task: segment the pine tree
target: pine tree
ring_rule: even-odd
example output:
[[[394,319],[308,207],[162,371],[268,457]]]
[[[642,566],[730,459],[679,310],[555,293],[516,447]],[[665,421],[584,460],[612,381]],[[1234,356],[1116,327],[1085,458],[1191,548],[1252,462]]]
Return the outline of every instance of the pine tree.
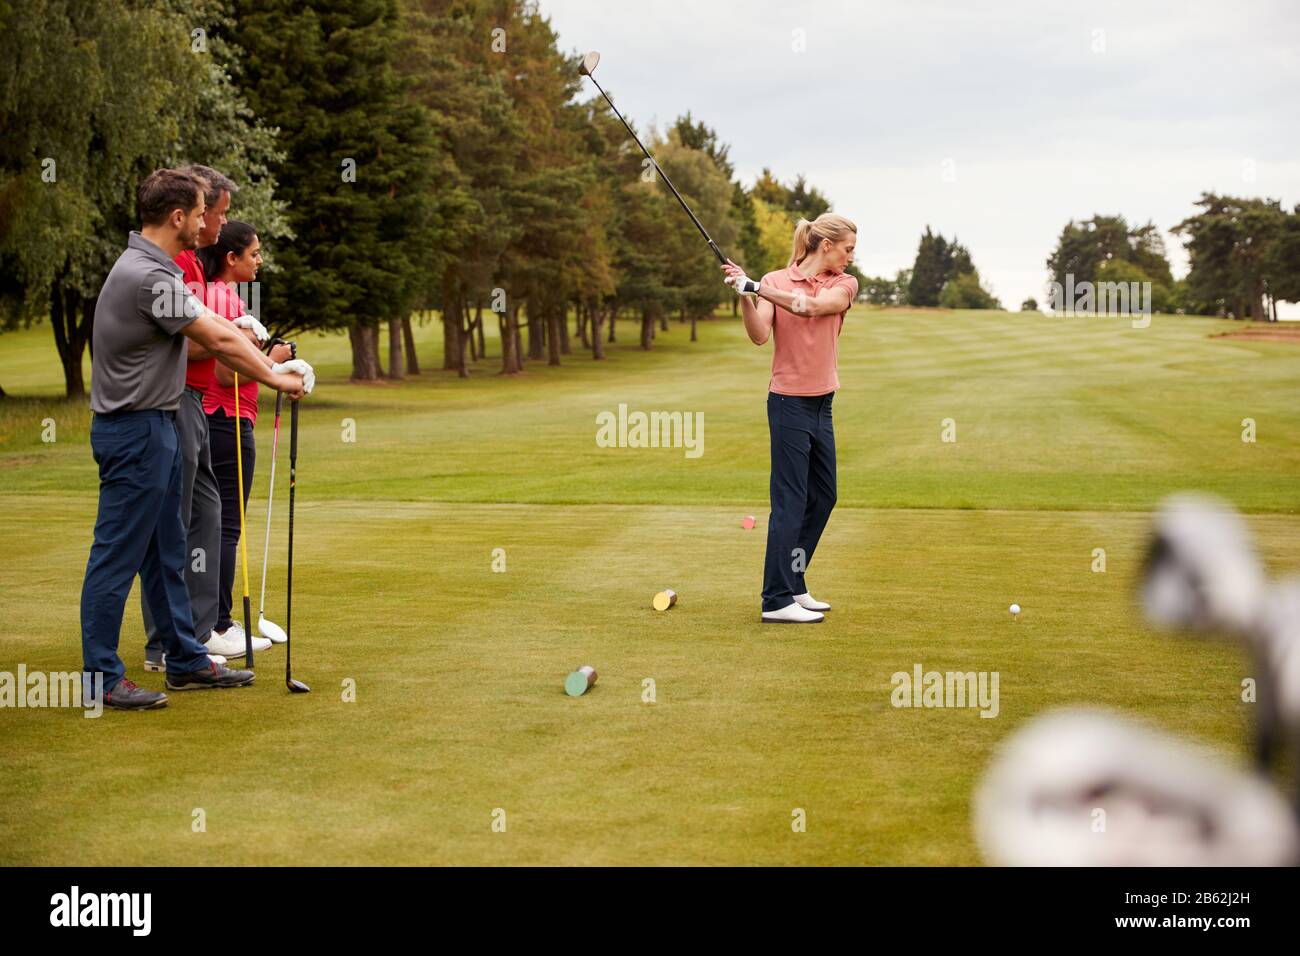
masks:
[[[424,108],[408,96],[409,80],[395,67],[401,49],[397,0],[236,0],[234,37],[245,51],[240,78],[254,111],[268,124],[278,127],[285,159],[274,168],[295,238],[276,249],[281,272],[270,281],[264,300],[278,330],[347,327],[352,341],[353,379],[372,380],[383,374],[378,351],[380,322],[407,317],[432,264],[428,251],[440,240],[427,187],[437,156]]]

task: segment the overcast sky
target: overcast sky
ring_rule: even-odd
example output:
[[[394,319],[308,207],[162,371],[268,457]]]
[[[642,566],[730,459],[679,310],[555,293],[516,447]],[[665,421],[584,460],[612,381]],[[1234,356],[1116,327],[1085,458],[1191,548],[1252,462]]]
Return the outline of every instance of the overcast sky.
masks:
[[[890,276],[913,262],[919,235],[927,224],[969,247],[978,270],[1008,308],[1032,295],[1043,302],[1047,257],[1067,220],[1119,213],[1135,224],[1152,220],[1163,230],[1175,275],[1186,273],[1186,255],[1169,229],[1188,215],[1202,190],[1279,199],[1290,210],[1300,199],[1300,6],[1296,0],[1073,2],[1010,0],[1003,2],[884,2],[733,0],[540,0],[566,51],[597,49],[603,55],[597,77],[637,126],[667,123],[688,110],[718,131],[746,185],[766,166],[783,182],[801,172],[859,226],[857,263],[866,274]],[[1279,313],[1300,317],[1300,306],[1287,305]]]

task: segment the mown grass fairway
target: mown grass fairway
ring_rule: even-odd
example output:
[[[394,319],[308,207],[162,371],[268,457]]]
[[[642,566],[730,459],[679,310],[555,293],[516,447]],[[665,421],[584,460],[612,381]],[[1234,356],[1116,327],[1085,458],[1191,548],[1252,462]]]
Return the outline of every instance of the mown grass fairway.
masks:
[[[242,691],[174,694],[166,711],[84,719],[79,711],[0,710],[0,864],[978,864],[969,823],[969,795],[997,742],[1034,714],[1063,703],[1092,702],[1150,719],[1240,759],[1249,715],[1238,688],[1250,665],[1233,649],[1150,633],[1131,600],[1150,510],[1170,490],[1217,491],[1247,511],[1272,573],[1300,571],[1300,346],[1211,337],[1234,323],[1158,316],[1147,330],[1117,319],[1060,319],[1005,313],[877,312],[856,308],[845,322],[836,410],[840,499],[808,579],[835,608],[820,627],[765,627],[757,624],[767,506],[766,349],[754,349],[732,319],[701,323],[698,344],[676,323],[643,354],[627,321],[606,363],[575,353],[560,370],[532,362],[521,379],[497,378],[498,346],[467,382],[434,371],[400,385],[350,386],[345,336],[301,342],[319,374],[318,392],[303,403],[296,526],[294,671],[314,688],[305,698],[284,690],[282,648],[260,656],[258,685]],[[0,563],[0,670],[70,670],[80,667],[79,594],[95,513],[97,478],[88,445],[89,412],[65,403],[49,327],[0,336],[0,384],[17,397],[0,402],[0,508],[6,560]],[[999,712],[893,709],[890,676],[920,663],[926,670],[999,671]],[[705,452],[597,448],[596,414],[629,408],[705,413]],[[259,420],[259,469],[249,516],[255,613],[270,444],[270,415]],[[282,623],[287,442],[278,467],[269,615]],[[143,672],[139,601],[131,595],[120,646],[132,679],[159,688],[163,677]],[[582,663],[599,669],[599,684],[579,700],[563,695],[563,677]],[[680,592],[679,606],[657,615],[649,600],[665,586]],[[432,364],[442,348],[431,325],[422,330],[421,357]],[[1257,421],[1258,442],[1242,443],[1242,419]],[[956,420],[957,443],[940,442],[943,419]],[[1093,548],[1106,549],[1107,573],[1092,573]],[[791,832],[793,809],[807,812],[807,833]],[[41,442],[44,418],[56,419],[57,442]],[[492,573],[495,548],[505,549],[507,572]],[[506,810],[507,832],[492,832],[495,809]],[[355,421],[356,442],[342,442],[344,418]],[[654,680],[656,703],[643,703],[644,680]],[[195,809],[206,814],[206,832],[192,832]],[[341,700],[347,679],[355,681],[356,703]]]

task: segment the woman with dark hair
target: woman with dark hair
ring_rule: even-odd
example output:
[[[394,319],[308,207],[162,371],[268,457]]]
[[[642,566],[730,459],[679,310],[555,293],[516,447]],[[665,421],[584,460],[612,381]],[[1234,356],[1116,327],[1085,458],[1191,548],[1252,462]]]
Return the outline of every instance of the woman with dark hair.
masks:
[[[246,379],[239,382],[239,423],[236,435],[234,373],[218,362],[212,384],[205,393],[203,407],[208,419],[212,465],[222,498],[222,535],[219,574],[219,612],[216,632],[223,635],[231,627],[236,628],[236,640],[241,642],[249,622],[233,622],[231,616],[233,587],[240,530],[240,483],[236,479],[238,464],[242,459],[242,497],[246,507],[252,482],[256,453],[253,431],[257,416],[259,391],[258,382]],[[239,284],[254,282],[261,263],[260,242],[254,228],[245,222],[231,220],[224,225],[216,243],[198,250],[208,281],[206,289],[208,308],[233,322],[248,314],[238,291]],[[291,347],[278,343],[264,359],[269,367],[291,359]],[[253,634],[254,650],[271,646],[264,639]],[[241,443],[238,459],[235,441]]]
[[[732,261],[723,266],[725,281],[741,294],[741,310],[747,335],[759,346],[774,338],[774,354],[767,403],[771,454],[770,511],[760,620],[764,623],[820,623],[831,605],[813,598],[805,582],[805,575],[837,498],[836,454],[831,405],[838,386],[837,345],[844,318],[858,292],[858,282],[847,270],[856,248],[857,225],[843,216],[827,212],[812,221],[798,220],[789,265],[753,281]]]

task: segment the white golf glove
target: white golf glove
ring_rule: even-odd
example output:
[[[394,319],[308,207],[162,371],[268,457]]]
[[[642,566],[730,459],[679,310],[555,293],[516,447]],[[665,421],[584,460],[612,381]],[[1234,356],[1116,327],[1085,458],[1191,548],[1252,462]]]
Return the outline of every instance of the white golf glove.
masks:
[[[751,279],[746,275],[742,273],[740,275],[734,276],[729,276],[723,281],[727,284],[732,285],[737,294],[757,294],[760,289],[760,282]]]
[[[314,386],[315,378],[313,369],[306,361],[299,359],[292,359],[283,363],[277,363],[272,366],[272,371],[279,374],[292,373],[297,373],[301,375],[303,380],[303,389],[305,394],[310,394]]]
[[[235,321],[237,326],[241,328],[251,329],[260,342],[264,343],[270,339],[269,333],[265,326],[255,317],[251,315],[245,315],[238,317]]]

